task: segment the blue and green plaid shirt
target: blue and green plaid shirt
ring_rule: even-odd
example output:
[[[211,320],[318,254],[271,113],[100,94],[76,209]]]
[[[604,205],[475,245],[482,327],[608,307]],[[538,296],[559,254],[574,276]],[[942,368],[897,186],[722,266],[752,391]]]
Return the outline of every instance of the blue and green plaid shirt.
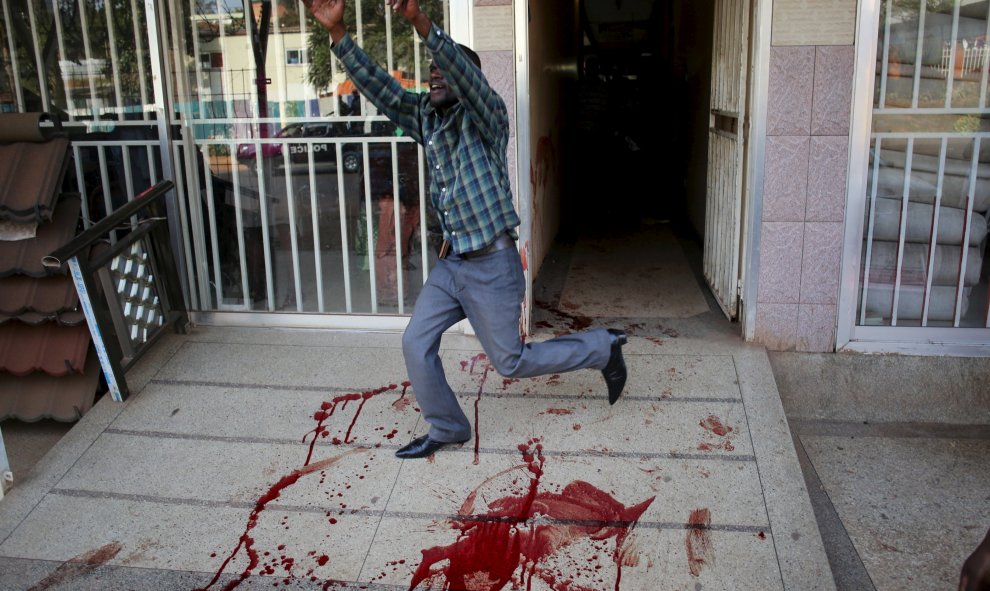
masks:
[[[513,205],[508,173],[506,152],[509,136],[509,123],[505,103],[491,87],[481,71],[463,53],[447,34],[434,25],[424,43],[459,101],[442,114],[431,106],[428,93],[405,91],[397,81],[378,65],[347,35],[332,47],[362,94],[384,114],[424,147],[431,176],[430,195],[439,217],[444,236],[451,243],[453,253],[464,253],[480,249],[491,243],[503,232],[508,231],[515,237],[514,228],[521,223]]]

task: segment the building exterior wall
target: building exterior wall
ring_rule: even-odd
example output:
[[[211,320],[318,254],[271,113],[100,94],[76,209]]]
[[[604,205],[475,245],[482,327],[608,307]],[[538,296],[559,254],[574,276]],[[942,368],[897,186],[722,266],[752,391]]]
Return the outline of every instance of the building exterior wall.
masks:
[[[773,7],[773,24],[770,55],[767,133],[765,158],[755,339],[771,349],[821,352],[834,350],[846,199],[852,83],[854,72],[854,40],[857,5],[855,0],[775,0]]]

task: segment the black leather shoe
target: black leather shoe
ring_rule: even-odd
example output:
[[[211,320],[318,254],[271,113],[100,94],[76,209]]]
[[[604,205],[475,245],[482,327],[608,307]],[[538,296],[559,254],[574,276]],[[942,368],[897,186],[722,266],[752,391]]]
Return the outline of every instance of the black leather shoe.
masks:
[[[611,336],[611,351],[608,363],[602,372],[608,388],[609,404],[613,406],[622,393],[627,377],[627,371],[621,348],[627,341],[627,336],[623,331],[615,329],[607,329]]]
[[[414,440],[400,449],[395,453],[396,457],[403,459],[412,459],[428,457],[447,445],[462,444],[468,440],[453,442],[443,442],[431,439],[427,434]]]

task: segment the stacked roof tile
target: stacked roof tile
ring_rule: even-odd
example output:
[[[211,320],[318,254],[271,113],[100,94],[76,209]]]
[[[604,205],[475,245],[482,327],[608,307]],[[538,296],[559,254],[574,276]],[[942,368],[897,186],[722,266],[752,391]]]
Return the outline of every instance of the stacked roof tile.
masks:
[[[99,381],[99,365],[72,280],[64,272],[53,274],[41,264],[42,258],[69,241],[77,232],[81,203],[78,195],[61,193],[62,180],[70,160],[68,139],[52,132],[46,114],[2,114],[0,118],[0,419],[13,418],[28,421],[50,418],[63,421],[77,420],[93,405]]]

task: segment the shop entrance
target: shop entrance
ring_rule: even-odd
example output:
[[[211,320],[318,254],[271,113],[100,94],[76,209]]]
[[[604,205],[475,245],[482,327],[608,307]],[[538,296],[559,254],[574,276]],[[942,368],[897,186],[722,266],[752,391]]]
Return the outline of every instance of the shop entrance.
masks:
[[[715,99],[725,99],[724,86],[739,83],[712,59],[715,35],[726,36],[726,28],[713,25],[732,16],[728,9],[749,3],[666,0],[583,0],[575,17],[580,42],[573,55],[555,56],[537,40],[551,34],[536,28],[555,19],[532,17],[530,30],[534,131],[558,144],[559,196],[534,184],[533,238],[536,275],[533,294],[533,327],[576,329],[593,322],[656,329],[684,332],[719,330],[739,334],[726,318],[735,317],[735,300],[718,291],[738,269],[739,212],[725,212],[727,198],[740,196],[742,165],[730,152],[743,108],[723,108],[713,97],[713,75],[724,81],[714,92]],[[560,87],[560,141],[554,141],[553,108],[540,104],[555,93],[552,83],[539,78],[536,64],[541,54],[551,61],[572,59],[576,66]],[[745,43],[749,31],[735,23],[736,33]],[[732,297],[738,276],[731,277]],[[726,248],[726,242],[736,241],[736,248]]]

